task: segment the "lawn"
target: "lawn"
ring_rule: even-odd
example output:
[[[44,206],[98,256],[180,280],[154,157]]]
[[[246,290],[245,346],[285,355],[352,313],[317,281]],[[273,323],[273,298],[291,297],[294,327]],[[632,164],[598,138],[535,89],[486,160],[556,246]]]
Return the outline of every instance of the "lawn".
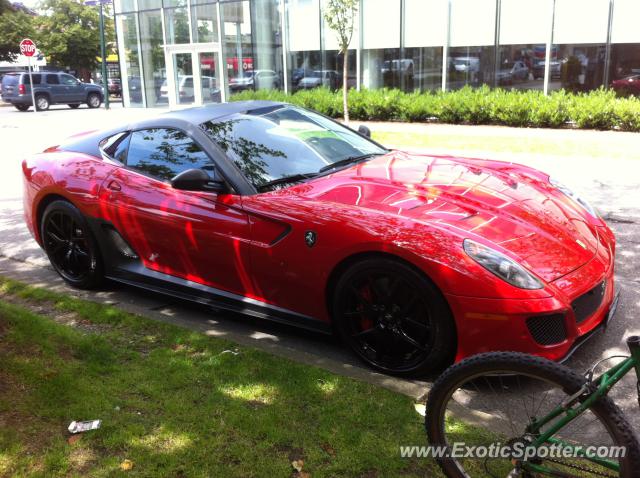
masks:
[[[410,398],[370,385],[248,348],[133,315],[111,307],[35,288],[0,277],[0,476],[144,476],[305,477],[344,476],[353,477],[440,476],[432,460],[399,458],[399,446],[425,444],[422,417],[417,414]],[[72,444],[66,428],[72,420],[102,419],[102,428],[83,434]],[[295,471],[292,463],[302,459],[302,472]]]
[[[373,131],[372,138],[384,145],[400,148],[433,150],[440,153],[448,151],[458,154],[468,152],[482,154],[503,153],[552,156],[550,157],[582,157],[608,159],[640,159],[640,135],[635,139],[626,136],[607,133],[572,131],[563,131],[561,136],[554,131],[547,135],[531,134],[525,129],[519,134],[510,129],[509,134],[502,134],[501,128],[476,128],[472,131],[467,130],[454,134],[450,128],[442,129],[437,126],[432,128],[426,127],[424,133],[412,132],[384,131],[384,126],[380,126],[381,130]]]

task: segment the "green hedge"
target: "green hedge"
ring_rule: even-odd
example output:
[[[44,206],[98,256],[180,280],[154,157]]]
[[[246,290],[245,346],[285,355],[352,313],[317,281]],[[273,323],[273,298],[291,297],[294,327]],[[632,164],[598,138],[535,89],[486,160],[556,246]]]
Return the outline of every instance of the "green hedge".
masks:
[[[635,97],[620,98],[611,90],[599,89],[588,93],[572,94],[562,90],[554,92],[547,96],[538,91],[491,89],[487,87],[475,88],[466,87],[457,91],[425,93],[407,93],[393,89],[350,91],[349,100],[350,115],[352,119],[364,121],[436,122],[459,124],[486,124],[510,126],[559,128],[569,126],[586,129],[640,131],[640,99]],[[320,88],[312,90],[300,91],[291,95],[271,90],[247,91],[231,96],[232,101],[260,99],[287,102],[310,108],[332,117],[342,117],[342,92]]]

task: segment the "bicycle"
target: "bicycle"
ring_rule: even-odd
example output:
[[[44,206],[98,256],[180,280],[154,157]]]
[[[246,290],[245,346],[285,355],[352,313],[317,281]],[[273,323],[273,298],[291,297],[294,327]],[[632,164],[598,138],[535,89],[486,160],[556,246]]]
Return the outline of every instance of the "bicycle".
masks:
[[[608,394],[614,385],[634,369],[640,380],[640,336],[627,339],[630,356],[613,356],[597,362],[582,376],[565,366],[542,358],[516,352],[496,352],[480,354],[464,360],[446,370],[436,381],[428,396],[425,423],[428,438],[436,459],[447,477],[499,476],[512,478],[542,476],[561,477],[640,477],[640,445],[633,428]],[[595,377],[595,371],[600,364],[613,358],[625,358],[621,362]],[[640,385],[636,384],[639,405],[640,401]]]

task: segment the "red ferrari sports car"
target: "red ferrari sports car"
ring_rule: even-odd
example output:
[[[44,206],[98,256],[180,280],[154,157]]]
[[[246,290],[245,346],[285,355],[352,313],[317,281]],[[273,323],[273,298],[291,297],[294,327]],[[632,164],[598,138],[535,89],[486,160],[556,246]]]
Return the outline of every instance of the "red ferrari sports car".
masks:
[[[178,111],[116,129],[80,134],[23,162],[25,222],[59,274],[74,287],[93,288],[106,278],[178,297],[315,330],[338,333],[360,358],[382,372],[414,376],[437,370],[452,361],[483,351],[508,350],[528,352],[560,361],[608,320],[615,310],[614,265],[615,236],[587,202],[537,170],[507,162],[409,154],[386,149],[370,139],[365,128],[359,133],[311,111],[280,102],[239,102]]]

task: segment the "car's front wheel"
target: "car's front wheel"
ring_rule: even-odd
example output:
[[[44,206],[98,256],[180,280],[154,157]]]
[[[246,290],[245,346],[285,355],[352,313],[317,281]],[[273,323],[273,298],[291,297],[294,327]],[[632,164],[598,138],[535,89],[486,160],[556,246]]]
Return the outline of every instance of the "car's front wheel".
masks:
[[[43,214],[40,228],[43,247],[53,267],[66,282],[76,288],[87,289],[95,288],[103,281],[103,266],[98,247],[85,218],[79,210],[70,203],[62,200],[56,200],[47,206]]]
[[[445,299],[437,288],[429,279],[409,265],[397,260],[384,258],[373,258],[358,262],[341,275],[335,287],[332,316],[340,336],[358,356],[371,366],[382,372],[402,376],[419,376],[438,371],[451,362],[455,352],[455,327],[452,316]]]
[[[100,107],[102,101],[100,97],[101,96],[96,93],[90,93],[87,99],[87,105],[91,108],[96,108]]]

